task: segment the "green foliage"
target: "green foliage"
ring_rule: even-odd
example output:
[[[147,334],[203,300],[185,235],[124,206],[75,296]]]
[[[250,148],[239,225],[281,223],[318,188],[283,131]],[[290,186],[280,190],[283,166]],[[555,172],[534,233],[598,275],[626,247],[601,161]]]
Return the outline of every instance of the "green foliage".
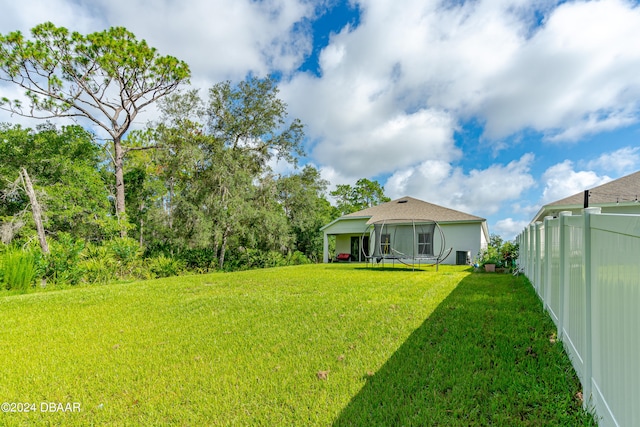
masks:
[[[519,255],[519,245],[512,241],[505,241],[500,248],[500,252],[504,265],[508,267],[513,267]]]
[[[377,181],[373,181],[363,178],[357,181],[355,186],[344,184],[337,185],[336,189],[330,193],[336,200],[338,205],[338,210],[343,214],[347,214],[362,210],[382,203],[390,201],[390,198],[384,195],[384,188]]]
[[[294,239],[294,248],[313,261],[317,262],[322,258],[323,238],[320,228],[339,216],[338,210],[329,203],[323,195],[329,182],[322,179],[318,170],[308,164],[299,173],[280,178],[277,183],[279,204],[283,207],[289,222]]]
[[[160,256],[153,258],[148,262],[148,266],[149,270],[153,273],[154,277],[159,278],[174,276],[181,274],[184,269],[184,262],[161,255]]]
[[[10,237],[20,239],[33,233],[34,225],[29,210],[29,200],[22,188],[11,184],[17,180],[21,168],[26,167],[34,182],[39,201],[45,212],[45,227],[48,233],[63,232],[89,240],[96,240],[105,237],[109,232],[105,226],[109,221],[110,207],[107,190],[98,170],[102,160],[99,148],[95,143],[92,135],[78,126],[67,126],[60,129],[48,124],[39,126],[35,130],[5,124],[0,126],[0,175],[0,197],[9,203],[0,203],[0,217],[7,218],[6,222],[23,222],[25,227],[18,227]]]
[[[117,267],[117,262],[114,255],[107,246],[88,245],[85,249],[82,260],[80,263],[79,268],[84,272],[83,281],[89,284],[105,284],[114,281],[114,277]]]
[[[28,168],[43,209],[44,225],[53,253],[36,259],[36,275],[52,285],[75,285],[81,283],[101,283],[183,273],[270,267],[321,260],[322,236],[319,229],[340,214],[325,198],[326,184],[317,169],[308,165],[287,176],[277,176],[267,164],[274,158],[295,162],[302,152],[303,127],[299,121],[289,119],[274,78],[250,78],[237,84],[222,82],[211,89],[208,100],[201,100],[196,91],[169,94],[161,103],[162,122],[144,131],[130,132],[124,141],[114,132],[110,154],[90,133],[75,125],[58,129],[46,123],[35,130],[6,125],[0,126],[0,165],[1,185],[0,223],[2,241],[26,244],[34,238],[34,226],[27,196],[14,182],[21,167]],[[128,75],[136,66],[149,67],[156,55],[143,53],[147,47],[138,43],[127,30],[117,29],[85,36],[46,24],[33,29],[43,39],[38,47],[18,34],[0,37],[0,47],[9,55],[0,66],[0,75],[18,78],[18,74],[2,73],[2,66],[38,51],[43,62],[33,65],[45,69],[57,61],[60,67],[70,60],[69,75],[55,77],[59,69],[52,70],[52,83],[61,93],[35,95],[33,114],[50,107],[55,113],[76,111],[77,105],[64,101],[83,65],[81,56],[97,61],[96,68],[105,67],[104,76],[119,73],[148,82],[155,69],[142,76]],[[121,185],[108,184],[119,170],[128,189],[120,204]],[[118,48],[132,49],[128,57],[117,57]],[[120,100],[92,99],[93,103],[113,102],[114,109]],[[20,109],[9,100],[2,105],[7,109]],[[114,150],[116,143],[122,150],[119,164]],[[69,48],[69,57],[57,58],[62,50]],[[18,52],[20,46],[29,46],[34,52]],[[94,82],[106,88],[112,81]],[[30,85],[29,76],[23,76],[25,85]],[[60,96],[48,103],[47,96]],[[85,76],[91,82],[93,70]],[[94,57],[100,51],[105,57]],[[122,131],[128,123],[120,123]]]
[[[34,40],[27,39],[18,31],[0,36],[0,79],[14,83],[23,89],[31,105],[30,109],[23,109],[19,101],[4,100],[0,105],[18,114],[37,117],[39,112],[46,112],[41,116],[61,115],[71,110],[76,115],[95,118],[97,123],[111,133],[121,126],[123,120],[131,120],[139,109],[157,97],[169,92],[179,84],[188,80],[190,73],[187,64],[170,56],[161,56],[143,40],[139,42],[132,33],[121,27],[84,35],[47,22],[36,26],[31,31]],[[106,108],[100,106],[112,107],[116,125],[112,124]],[[104,94],[112,94],[111,88],[123,95],[122,99],[108,97]],[[131,114],[119,114],[118,105]]]
[[[486,249],[480,252],[478,259],[478,264],[483,266],[487,264],[494,264],[499,268],[513,268],[514,264],[518,257],[518,244],[511,241],[505,241],[498,235],[492,234],[490,238],[489,244]]]
[[[275,154],[276,158],[296,162],[296,155],[303,155],[301,144],[304,134],[302,123],[297,118],[287,123],[286,104],[278,98],[278,89],[275,79],[270,77],[261,79],[256,77],[251,77],[233,86],[230,81],[219,83],[213,86],[209,92],[210,99],[207,113],[209,117],[212,133],[215,138],[223,141],[227,147],[247,153],[256,161],[261,166]]]
[[[124,28],[118,27],[85,35],[46,22],[31,29],[33,40],[26,39],[19,31],[0,36],[0,79],[15,84],[29,100],[29,108],[24,108],[20,100],[0,99],[0,108],[22,116],[39,118],[62,117],[78,117],[87,119],[103,129],[110,137],[112,145],[111,159],[115,178],[115,209],[117,218],[121,220],[121,236],[126,234],[125,188],[123,175],[125,154],[142,147],[123,147],[122,139],[137,116],[145,107],[172,92],[181,84],[188,82],[190,71],[187,64],[171,56],[160,56],[156,50]]]
[[[81,267],[80,261],[81,257],[81,253],[85,247],[85,241],[73,237],[67,233],[59,233],[58,239],[51,241],[50,246],[51,253],[45,257],[46,265],[45,277],[47,281],[53,284],[62,284],[75,285],[81,282],[84,272]]]
[[[18,249],[9,249],[0,253],[0,281],[6,290],[16,290],[24,293],[33,283],[36,277],[36,260],[32,252]]]
[[[302,265],[311,263],[311,260],[305,256],[305,254],[299,251],[295,251],[286,255],[286,265]]]
[[[210,272],[214,270],[217,262],[217,257],[215,251],[210,248],[185,248],[176,253],[175,258],[184,264],[184,266],[187,270],[202,273]]]
[[[107,246],[112,253],[114,254],[116,261],[124,265],[132,264],[141,254],[141,249],[139,244],[135,239],[125,237],[123,238],[115,238],[108,242]]]

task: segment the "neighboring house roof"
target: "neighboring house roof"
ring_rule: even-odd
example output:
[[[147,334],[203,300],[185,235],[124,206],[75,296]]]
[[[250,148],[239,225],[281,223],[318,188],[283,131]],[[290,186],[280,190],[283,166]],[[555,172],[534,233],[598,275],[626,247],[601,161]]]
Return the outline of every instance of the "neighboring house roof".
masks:
[[[430,220],[440,222],[473,221],[484,221],[486,219],[430,203],[410,197],[406,196],[401,198],[356,212],[344,216],[344,218],[357,217],[370,217],[368,224],[380,221],[403,220]]]
[[[488,230],[486,227],[486,219],[455,210],[447,208],[410,197],[406,196],[395,200],[342,216],[321,228],[321,230],[325,230],[337,222],[342,221],[362,219],[368,219],[366,223],[369,224],[380,221],[390,221],[394,222],[401,221],[421,220],[428,221],[435,221],[439,223],[464,222],[481,222],[488,239]]]
[[[589,189],[589,206],[609,206],[616,205],[633,204],[638,202],[640,195],[640,171],[639,171],[596,187]],[[541,221],[547,215],[558,212],[562,210],[576,209],[584,207],[584,190],[573,195],[547,204],[542,207],[531,222]]]

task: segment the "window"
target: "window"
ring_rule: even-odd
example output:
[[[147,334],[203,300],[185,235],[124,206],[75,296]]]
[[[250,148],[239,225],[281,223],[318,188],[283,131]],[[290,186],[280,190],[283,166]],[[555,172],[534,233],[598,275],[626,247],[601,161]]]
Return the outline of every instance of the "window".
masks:
[[[381,234],[381,240],[380,249],[382,254],[389,254],[391,253],[390,238],[390,234]]]
[[[427,256],[433,255],[432,233],[419,233],[418,236],[418,254],[421,255],[429,255]]]

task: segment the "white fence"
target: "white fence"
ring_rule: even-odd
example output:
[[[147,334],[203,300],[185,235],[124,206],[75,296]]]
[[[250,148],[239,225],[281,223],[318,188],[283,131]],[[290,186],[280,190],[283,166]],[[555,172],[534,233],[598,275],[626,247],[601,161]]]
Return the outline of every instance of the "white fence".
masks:
[[[599,208],[587,208],[581,216],[572,216],[570,212],[562,212],[558,218],[546,217],[544,222],[530,225],[517,238],[520,248],[519,265],[530,280],[558,329],[558,335],[571,359],[582,385],[585,405],[596,414],[600,426],[640,426],[640,215],[601,214]]]

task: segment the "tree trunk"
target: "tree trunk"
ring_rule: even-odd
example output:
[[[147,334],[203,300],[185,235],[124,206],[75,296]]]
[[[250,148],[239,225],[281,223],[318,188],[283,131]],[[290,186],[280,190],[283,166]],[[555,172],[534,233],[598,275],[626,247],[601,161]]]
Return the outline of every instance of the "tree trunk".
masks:
[[[141,217],[140,222],[140,227],[139,244],[140,248],[142,248],[144,247],[143,230],[144,225],[144,221]]]
[[[144,224],[143,213],[145,205],[145,201],[142,201],[139,208],[140,215],[139,242],[139,246],[142,248],[144,244],[143,231],[144,233]]]
[[[167,206],[168,219],[168,223],[169,229],[173,231],[173,209],[174,187],[174,178],[170,178],[169,181],[169,198]]]
[[[122,146],[121,141],[118,137],[113,140],[114,150],[114,165],[116,184],[116,202],[115,200],[116,215],[121,225],[120,233],[121,237],[126,237],[127,234],[126,225],[121,222],[126,221],[125,199],[124,173],[123,169],[125,153]]]
[[[45,232],[42,221],[42,211],[37,199],[36,194],[29,176],[26,169],[22,168],[20,172],[32,208],[33,216],[42,252],[46,255],[50,253],[47,241],[46,240]]]
[[[222,239],[219,258],[219,269],[222,270],[224,265],[224,261],[227,243],[228,237],[230,233],[230,228],[231,227],[227,226],[223,234]]]

